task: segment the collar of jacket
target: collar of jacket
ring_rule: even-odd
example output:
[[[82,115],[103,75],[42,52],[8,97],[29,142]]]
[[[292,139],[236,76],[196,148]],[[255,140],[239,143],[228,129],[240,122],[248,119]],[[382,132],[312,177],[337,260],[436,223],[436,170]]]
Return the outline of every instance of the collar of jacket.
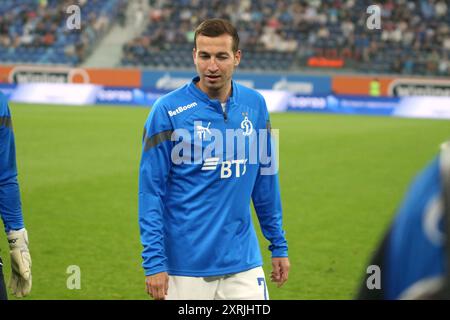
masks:
[[[209,105],[213,105],[214,106],[222,113],[222,109],[220,101],[216,99],[210,99],[206,93],[199,89],[196,85],[196,83],[200,80],[200,76],[195,76],[197,77],[194,77],[189,85],[188,90],[196,97]],[[235,82],[232,79],[232,90],[231,95],[228,97],[227,101],[227,105],[231,106],[234,105],[238,95],[238,90]]]

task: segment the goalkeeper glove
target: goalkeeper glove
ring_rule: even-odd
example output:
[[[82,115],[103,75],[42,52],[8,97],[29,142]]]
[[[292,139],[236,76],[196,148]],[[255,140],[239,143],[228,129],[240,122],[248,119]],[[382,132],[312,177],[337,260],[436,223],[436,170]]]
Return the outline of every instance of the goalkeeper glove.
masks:
[[[11,265],[12,271],[9,286],[16,297],[24,297],[30,293],[32,284],[31,265],[31,258],[28,247],[28,237],[26,229],[24,228],[18,230],[13,230],[7,233],[7,238],[9,243],[10,251]]]

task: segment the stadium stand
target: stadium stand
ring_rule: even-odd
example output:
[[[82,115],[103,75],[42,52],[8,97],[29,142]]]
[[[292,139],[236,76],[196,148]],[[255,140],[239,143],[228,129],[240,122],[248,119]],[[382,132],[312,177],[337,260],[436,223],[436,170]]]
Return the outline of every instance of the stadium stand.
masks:
[[[381,29],[370,30],[366,25],[369,14],[365,10],[375,2],[369,0],[313,0],[309,1],[287,0],[276,1],[272,0],[251,1],[247,0],[232,0],[225,2],[214,0],[192,0],[166,1],[150,0],[148,26],[142,34],[124,45],[122,62],[124,66],[177,67],[192,67],[191,52],[193,45],[193,29],[205,18],[216,17],[229,19],[238,26],[244,55],[240,68],[252,70],[295,70],[307,68],[311,57],[343,60],[345,71],[352,70],[368,73],[435,75],[446,76],[450,75],[450,21],[449,0],[386,0],[377,2],[381,7]]]
[[[31,63],[74,66],[79,64],[92,52],[99,41],[116,21],[121,22],[121,13],[127,5],[126,0],[81,0],[76,2],[72,1],[48,0],[1,0],[0,5],[0,62],[13,64],[20,63]],[[81,28],[77,30],[69,30],[65,24],[69,15],[66,11],[69,6],[75,3],[80,7],[81,15]]]
[[[1,0],[0,5],[0,64],[30,63],[78,66],[83,64],[114,24],[125,26],[125,13],[129,3],[137,4],[137,8],[145,4],[146,10],[137,10],[130,22],[137,25],[143,20],[144,29],[126,39],[122,49],[121,65],[126,67],[179,68],[192,68],[193,29],[204,19],[212,17],[228,18],[237,26],[241,39],[241,47],[244,53],[240,69],[249,70],[299,71],[312,70],[312,61],[319,59],[342,63],[333,66],[333,71],[415,75],[450,76],[450,0],[384,0],[376,2],[381,8],[381,29],[370,30],[367,26],[367,8],[375,3],[370,0],[312,0],[308,1],[288,0],[231,0],[227,1],[211,0],[71,0]],[[81,30],[68,30],[66,26],[66,7],[75,2],[82,8]]]

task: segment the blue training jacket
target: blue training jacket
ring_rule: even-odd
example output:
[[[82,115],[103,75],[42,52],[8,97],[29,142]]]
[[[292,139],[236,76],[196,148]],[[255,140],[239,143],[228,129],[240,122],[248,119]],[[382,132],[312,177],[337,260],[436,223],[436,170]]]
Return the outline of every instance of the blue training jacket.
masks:
[[[192,82],[158,99],[151,110],[145,125],[142,153],[139,176],[139,222],[143,251],[142,255],[145,274],[149,275],[165,271],[172,275],[187,276],[213,276],[237,273],[262,265],[262,259],[256,234],[252,223],[250,205],[252,199],[264,237],[269,240],[272,257],[287,257],[287,243],[282,226],[282,212],[278,176],[274,170],[271,175],[261,173],[275,163],[259,156],[256,162],[251,151],[256,144],[258,153],[272,155],[270,135],[262,135],[260,129],[270,128],[269,114],[263,97],[255,91],[232,81],[232,94],[227,101],[224,113],[219,100],[212,100],[194,84],[200,80],[197,76]],[[236,137],[225,139],[230,132],[236,132]],[[227,149],[233,140],[238,147]]]
[[[404,291],[420,280],[443,275],[446,269],[445,264],[445,250],[443,238],[445,234],[444,217],[442,202],[442,179],[440,171],[440,158],[436,156],[416,178],[412,184],[398,212],[388,238],[387,246],[384,253],[384,271],[385,275],[383,287],[386,299],[398,299]]]
[[[10,112],[5,96],[0,91],[0,214],[3,221],[6,233],[7,231],[20,229],[24,227],[22,212],[21,207],[19,187],[17,179],[16,159],[15,150],[15,145]]]

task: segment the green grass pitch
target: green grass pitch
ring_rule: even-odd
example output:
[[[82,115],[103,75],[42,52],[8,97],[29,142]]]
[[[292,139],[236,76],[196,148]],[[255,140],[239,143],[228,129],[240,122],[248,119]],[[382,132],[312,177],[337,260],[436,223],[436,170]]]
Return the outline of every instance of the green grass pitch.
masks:
[[[16,139],[19,175],[25,221],[29,234],[33,266],[33,290],[28,299],[147,299],[140,255],[141,249],[137,219],[137,189],[142,129],[148,113],[146,108],[45,106],[12,104],[11,108]],[[352,299],[364,272],[364,266],[390,221],[412,178],[436,153],[441,142],[450,137],[449,121],[295,113],[272,115],[272,127],[280,129],[280,176],[284,215],[284,225],[289,245],[291,268],[289,281],[280,289],[269,283],[270,299]],[[66,285],[69,275],[65,272],[70,265],[79,265],[81,272],[81,290],[69,290]],[[0,236],[0,247],[7,280],[10,273],[6,236]],[[258,231],[264,256],[266,276],[270,274],[270,258],[266,249],[268,244]]]

